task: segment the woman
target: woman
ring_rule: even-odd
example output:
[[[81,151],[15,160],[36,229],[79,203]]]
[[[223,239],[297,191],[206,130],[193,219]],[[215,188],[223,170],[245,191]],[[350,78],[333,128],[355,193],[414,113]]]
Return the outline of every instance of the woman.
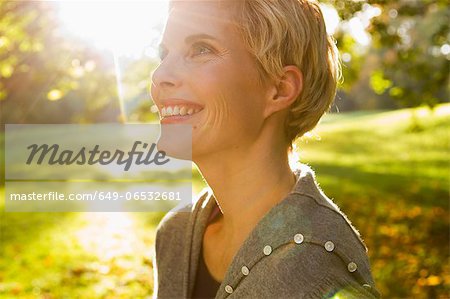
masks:
[[[181,1],[172,3],[161,46],[161,64],[153,75],[152,96],[160,112],[162,124],[192,125],[192,157],[209,186],[188,212],[169,212],[159,226],[156,239],[155,296],[160,298],[316,298],[339,296],[343,298],[377,298],[365,247],[356,231],[341,212],[318,188],[311,170],[304,166],[293,173],[288,164],[288,153],[294,140],[313,128],[330,105],[335,95],[339,69],[335,45],[327,35],[322,15],[316,2],[302,0],[217,0],[213,1]]]

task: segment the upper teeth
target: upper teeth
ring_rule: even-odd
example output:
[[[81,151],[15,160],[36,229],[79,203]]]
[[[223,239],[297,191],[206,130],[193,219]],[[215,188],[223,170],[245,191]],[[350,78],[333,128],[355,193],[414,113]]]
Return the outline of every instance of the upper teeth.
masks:
[[[175,116],[180,115],[182,116],[187,115],[191,115],[200,111],[202,109],[198,108],[191,108],[183,106],[176,106],[172,107],[171,106],[167,107],[163,107],[161,110],[161,115],[162,117],[169,116]]]

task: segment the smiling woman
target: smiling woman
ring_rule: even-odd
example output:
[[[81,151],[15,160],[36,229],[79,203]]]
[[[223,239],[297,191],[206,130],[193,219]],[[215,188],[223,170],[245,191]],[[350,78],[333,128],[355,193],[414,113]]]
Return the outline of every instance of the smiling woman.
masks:
[[[169,17],[161,44],[161,63],[153,75],[152,97],[160,112],[161,123],[192,126],[192,157],[209,186],[194,205],[188,207],[189,212],[169,212],[159,226],[156,239],[155,282],[155,298],[377,298],[379,294],[374,285],[365,246],[356,230],[336,205],[324,195],[316,183],[313,171],[304,165],[294,170],[289,168],[288,157],[293,141],[313,128],[330,106],[335,94],[340,71],[335,44],[327,34],[321,10],[316,2],[304,0],[244,0],[240,1],[217,0],[171,2]]]

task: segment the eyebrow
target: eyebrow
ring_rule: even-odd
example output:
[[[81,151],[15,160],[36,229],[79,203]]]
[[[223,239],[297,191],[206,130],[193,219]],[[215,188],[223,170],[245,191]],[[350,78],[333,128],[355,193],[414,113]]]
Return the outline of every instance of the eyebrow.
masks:
[[[185,43],[187,44],[191,43],[195,40],[202,39],[208,39],[216,41],[218,41],[218,39],[210,35],[203,33],[199,34],[197,34],[191,35],[185,38]],[[159,48],[165,48],[165,46],[164,42],[162,42],[159,44]]]
[[[216,38],[210,35],[202,33],[203,34],[197,34],[191,35],[185,38],[185,43],[190,43],[194,41],[194,40],[201,39],[206,39],[217,40]]]

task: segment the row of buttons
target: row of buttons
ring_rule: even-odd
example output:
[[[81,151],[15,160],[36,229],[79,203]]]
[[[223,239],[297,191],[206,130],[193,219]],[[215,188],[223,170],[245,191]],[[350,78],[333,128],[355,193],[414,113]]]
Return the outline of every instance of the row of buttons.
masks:
[[[332,252],[334,250],[335,246],[333,242],[331,241],[327,241],[324,245],[325,250],[329,251],[327,252]],[[357,270],[357,264],[354,262],[349,262],[347,266],[348,271],[353,273],[354,272]]]
[[[335,247],[334,243],[331,241],[327,241],[324,245],[325,250],[329,252],[333,251]],[[303,243],[304,239],[303,235],[299,233],[294,236],[294,243],[299,244]],[[347,266],[348,271],[351,272],[355,272],[357,269],[357,264],[354,262],[350,262]],[[272,248],[270,245],[266,245],[263,249],[263,253],[267,256],[271,254],[272,252]],[[242,274],[245,276],[249,275],[249,268],[245,266],[244,265],[241,269]],[[225,290],[228,294],[232,294],[234,290],[233,290],[232,286],[226,284],[225,289]],[[362,285],[367,288],[371,288],[371,286],[367,284]]]

